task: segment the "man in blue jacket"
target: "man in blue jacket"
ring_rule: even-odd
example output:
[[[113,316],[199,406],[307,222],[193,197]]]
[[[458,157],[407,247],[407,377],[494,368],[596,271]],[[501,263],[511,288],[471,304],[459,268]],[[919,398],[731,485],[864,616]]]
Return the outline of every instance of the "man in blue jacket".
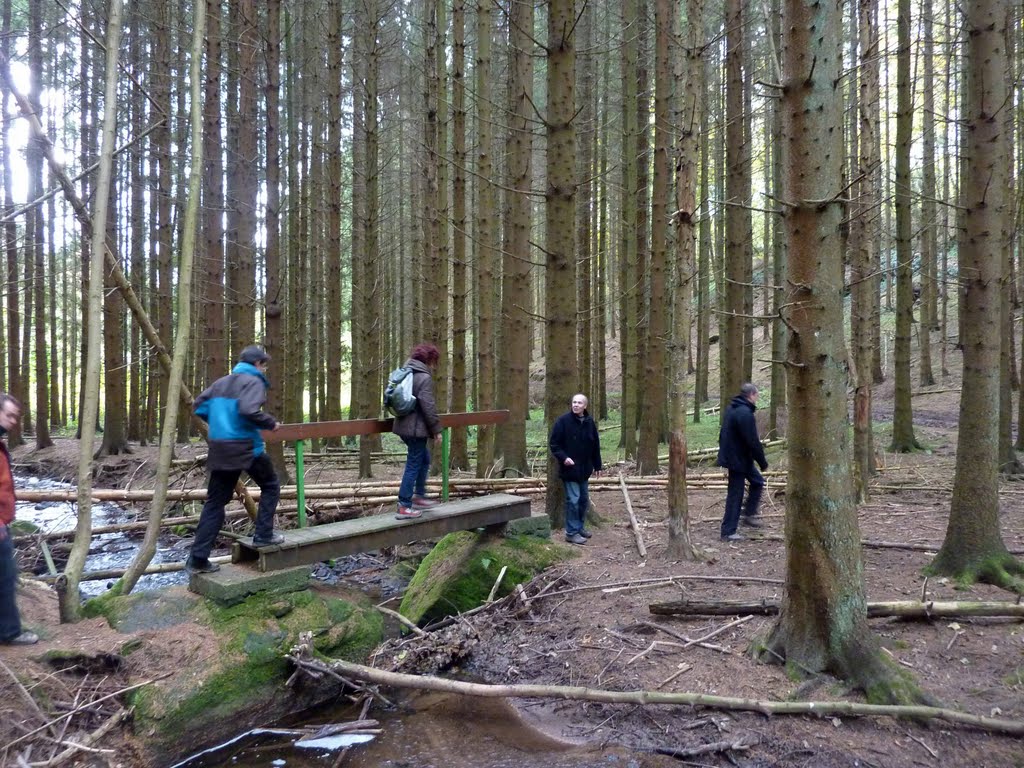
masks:
[[[587,411],[588,399],[582,394],[575,394],[572,399],[570,411],[556,419],[550,437],[549,446],[559,465],[560,474],[565,490],[565,538],[567,542],[580,545],[585,544],[592,534],[584,528],[584,520],[589,507],[588,481],[591,475],[602,470],[599,436],[595,422]]]
[[[218,571],[220,566],[210,562],[209,555],[225,517],[225,505],[231,498],[240,475],[244,469],[261,490],[253,540],[254,547],[278,545],[285,541],[282,535],[274,533],[273,524],[280,493],[280,485],[272,463],[266,453],[260,430],[276,430],[279,424],[272,416],[262,410],[269,384],[266,374],[270,357],[261,346],[253,345],[245,348],[231,374],[217,380],[195,399],[194,413],[209,425],[207,467],[210,473],[206,500],[201,513],[187,567],[190,572],[208,573]]]
[[[739,394],[732,399],[723,416],[719,442],[718,465],[728,469],[728,486],[724,515],[721,527],[721,537],[723,541],[739,541],[745,538],[736,531],[743,510],[743,523],[751,527],[761,527],[756,517],[765,482],[754,462],[764,471],[768,466],[763,448],[758,435],[754,415],[758,393],[757,387],[750,382],[742,384]],[[745,508],[743,504],[744,488],[748,481],[750,486]]]

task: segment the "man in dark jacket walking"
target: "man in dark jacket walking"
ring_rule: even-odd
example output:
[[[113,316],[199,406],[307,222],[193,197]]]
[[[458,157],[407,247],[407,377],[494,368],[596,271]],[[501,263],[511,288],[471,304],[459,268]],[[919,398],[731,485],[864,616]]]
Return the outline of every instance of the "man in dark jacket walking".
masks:
[[[719,442],[718,465],[728,469],[728,487],[723,520],[721,526],[721,537],[723,541],[739,541],[744,538],[736,530],[743,510],[743,523],[751,527],[761,527],[756,517],[765,482],[754,462],[764,471],[768,466],[763,447],[758,436],[754,415],[758,393],[757,387],[751,383],[744,383],[740,389],[740,393],[732,399],[723,416]],[[745,507],[743,503],[744,486],[749,481],[750,487]]]
[[[565,538],[567,542],[580,545],[585,544],[592,534],[584,528],[584,520],[589,507],[588,478],[602,469],[599,436],[596,425],[587,410],[588,400],[583,394],[577,394],[572,397],[571,410],[557,419],[552,429],[549,446],[559,465],[560,475],[565,488]]]
[[[272,416],[262,410],[270,383],[265,375],[271,358],[261,346],[253,345],[245,348],[231,374],[217,380],[195,399],[194,414],[209,424],[207,467],[210,473],[206,501],[203,507],[187,567],[189,571],[205,573],[219,570],[219,566],[209,561],[209,556],[225,516],[225,506],[232,496],[241,472],[245,470],[261,489],[253,539],[254,547],[278,545],[285,541],[282,535],[274,533],[273,524],[280,493],[280,485],[272,463],[266,453],[260,430],[276,430],[279,424]]]

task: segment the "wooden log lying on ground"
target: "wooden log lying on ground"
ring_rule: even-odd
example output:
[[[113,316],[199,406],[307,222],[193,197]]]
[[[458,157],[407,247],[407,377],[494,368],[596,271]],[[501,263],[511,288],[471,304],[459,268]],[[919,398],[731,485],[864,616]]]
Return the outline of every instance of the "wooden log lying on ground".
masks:
[[[881,716],[922,720],[932,719],[1009,735],[1024,735],[1024,722],[974,715],[946,708],[923,706],[874,705],[848,701],[769,701],[694,693],[669,693],[645,690],[621,691],[571,686],[537,685],[495,685],[463,682],[443,678],[396,673],[339,660],[325,662],[294,652],[287,657],[303,670],[315,674],[332,674],[350,679],[398,688],[435,691],[490,698],[508,698],[519,697],[587,701],[641,705],[653,704],[702,707],[725,710],[757,712],[766,715],[784,714],[813,715],[820,717],[853,716]]]
[[[1024,618],[1024,604],[1001,601],[893,601],[889,602],[867,602],[868,618],[897,617],[919,619],[962,617],[1001,617]],[[763,599],[758,601],[730,601],[710,602],[689,600],[650,604],[649,609],[652,614],[665,615],[744,615],[748,614],[775,615],[780,611],[780,601]]]

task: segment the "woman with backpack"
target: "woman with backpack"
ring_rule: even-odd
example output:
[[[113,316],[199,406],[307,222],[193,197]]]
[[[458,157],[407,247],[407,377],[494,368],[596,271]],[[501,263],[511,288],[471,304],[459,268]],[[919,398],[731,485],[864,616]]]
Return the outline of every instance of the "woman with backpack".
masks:
[[[426,481],[430,465],[430,454],[427,440],[441,441],[441,428],[437,411],[432,373],[439,361],[439,350],[432,343],[420,343],[411,350],[409,358],[403,366],[411,370],[412,382],[412,394],[415,399],[415,407],[407,414],[395,417],[393,431],[407,445],[407,459],[399,490],[396,519],[409,519],[419,517],[424,509],[429,509],[437,505],[437,501],[426,498]]]

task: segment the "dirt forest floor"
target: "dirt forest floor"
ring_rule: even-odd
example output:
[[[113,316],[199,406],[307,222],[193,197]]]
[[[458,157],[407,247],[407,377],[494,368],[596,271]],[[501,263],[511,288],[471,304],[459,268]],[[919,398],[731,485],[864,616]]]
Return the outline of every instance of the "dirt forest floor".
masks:
[[[765,526],[737,544],[718,541],[724,494],[723,489],[695,489],[688,494],[694,539],[708,557],[704,563],[679,562],[668,558],[665,490],[632,490],[630,496],[649,554],[641,559],[620,489],[595,491],[592,501],[602,521],[577,557],[540,576],[530,591],[550,586],[528,613],[494,612],[472,622],[479,639],[462,670],[486,682],[584,686],[603,689],[701,693],[762,700],[864,700],[837,680],[793,681],[782,667],[756,664],[744,651],[772,625],[772,617],[671,617],[651,615],[649,604],[684,599],[715,601],[781,599],[785,567],[783,535],[784,490],[773,488],[761,506]],[[676,764],[715,766],[1024,766],[1024,741],[942,723],[924,725],[884,718],[778,716],[673,707],[528,700],[514,702],[528,722],[557,737],[645,750],[680,750],[719,742],[738,746],[685,758]],[[859,510],[868,600],[1014,600],[1012,595],[983,585],[960,590],[943,579],[925,579],[921,572],[944,538],[955,457],[958,390],[940,387],[914,397],[917,437],[930,451],[909,455],[886,454],[869,502]],[[889,655],[943,705],[980,715],[1024,722],[1024,623],[1012,619],[913,620],[873,619],[871,625]],[[56,625],[56,602],[51,591],[37,586],[22,589],[21,601],[29,626],[45,625],[44,643],[34,648],[0,648],[0,709],[13,708],[23,693],[11,683],[14,669],[53,686],[54,674],[35,660],[45,648],[72,645],[107,652],[125,642],[99,619],[72,625]],[[208,638],[147,631],[147,654],[115,674],[93,673],[89,686],[111,691],[174,667],[176,655],[210,653]],[[1002,535],[1010,552],[1024,553],[1024,484],[1004,480],[1002,488]],[[109,460],[98,485],[148,487],[141,462],[155,463],[155,450],[147,449]],[[23,447],[16,454],[16,463],[48,469],[50,475],[73,471],[76,446],[69,440],[43,456]],[[80,759],[79,765],[134,765],[130,753],[95,753]],[[891,382],[876,390],[876,412],[891,413]],[[385,553],[360,572],[366,578],[378,562],[381,573],[397,553]],[[785,468],[784,453],[769,454],[773,470]],[[323,476],[354,477],[351,469],[326,469]],[[379,467],[381,476],[398,477],[398,464]],[[84,730],[100,726],[104,712],[100,709]],[[703,644],[685,643],[723,629]],[[630,474],[630,466],[618,465],[609,472]],[[543,497],[533,496],[535,510],[543,509]],[[69,702],[77,695],[69,688],[63,694]],[[201,486],[201,472],[189,478]],[[694,467],[693,474],[715,469]]]

